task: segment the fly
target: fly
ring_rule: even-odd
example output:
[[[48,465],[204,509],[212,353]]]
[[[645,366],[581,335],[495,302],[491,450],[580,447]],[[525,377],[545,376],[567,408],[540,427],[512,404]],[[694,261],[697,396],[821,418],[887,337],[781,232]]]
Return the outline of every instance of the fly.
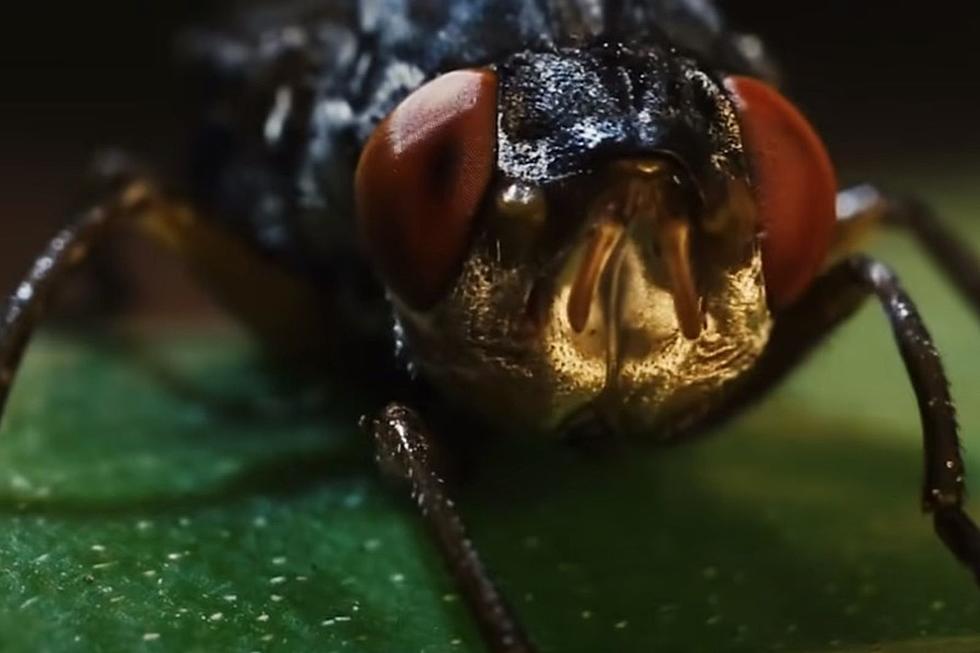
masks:
[[[954,410],[942,361],[918,312],[891,269],[870,257],[845,253],[854,235],[873,225],[898,226],[913,234],[980,315],[980,263],[925,206],[864,187],[840,191],[828,151],[801,111],[781,93],[761,50],[729,31],[712,3],[692,0],[352,0],[268,7],[235,19],[225,30],[189,33],[181,49],[200,98],[201,122],[186,195],[171,193],[145,172],[117,158],[102,166],[104,197],[52,239],[3,310],[0,326],[0,407],[49,298],[95,245],[119,230],[136,230],[180,256],[208,289],[275,352],[395,379],[399,395],[425,399],[426,409],[395,402],[364,422],[374,439],[381,468],[408,485],[491,651],[513,653],[538,650],[481,562],[431,455],[438,440],[425,424],[439,405],[452,404],[491,429],[569,436],[579,431],[658,442],[688,439],[761,398],[870,297],[887,313],[921,411],[926,463],[923,502],[948,550],[980,577],[980,532],[963,509],[964,472]]]

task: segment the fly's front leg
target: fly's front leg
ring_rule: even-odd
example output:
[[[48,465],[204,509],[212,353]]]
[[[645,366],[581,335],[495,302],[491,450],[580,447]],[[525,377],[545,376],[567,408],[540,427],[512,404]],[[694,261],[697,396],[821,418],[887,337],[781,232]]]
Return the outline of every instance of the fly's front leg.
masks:
[[[30,337],[44,317],[49,301],[93,249],[118,229],[130,228],[173,252],[211,293],[214,297],[279,354],[301,360],[312,359],[321,360],[332,353],[329,324],[322,309],[322,295],[254,250],[246,241],[198,215],[191,207],[164,193],[152,179],[121,156],[113,155],[102,160],[96,171],[103,185],[102,197],[77,216],[49,242],[0,311],[0,417]]]
[[[483,565],[452,499],[447,495],[445,483],[435,468],[433,459],[435,448],[432,435],[415,412],[401,405],[391,405],[371,425],[380,467],[386,474],[410,485],[411,495],[421,512],[446,562],[492,653],[531,653],[535,651],[517,617],[505,600]]]
[[[933,514],[936,531],[952,553],[969,568],[980,584],[980,531],[963,509],[965,490],[965,469],[961,453],[956,414],[942,360],[914,304],[890,269],[875,260],[858,257],[845,262],[843,269],[847,277],[839,283],[860,287],[877,297],[890,321],[896,341],[916,396],[922,425],[925,460],[925,475],[923,491],[923,509]]]
[[[88,255],[93,247],[104,239],[113,223],[124,215],[140,211],[148,202],[148,186],[138,181],[132,180],[124,183],[110,193],[108,198],[83,213],[55,236],[36,259],[31,268],[0,310],[0,416],[2,416],[11,386],[32,333],[45,314],[45,309],[53,295],[71,273]]]
[[[770,342],[751,376],[728,397],[728,401],[708,418],[711,424],[728,418],[760,398],[779,383],[859,308],[868,296],[876,297],[887,315],[918,403],[923,435],[925,468],[923,508],[933,514],[937,533],[955,557],[970,569],[980,584],[980,531],[963,509],[965,469],[961,454],[956,414],[943,364],[930,335],[913,302],[903,289],[893,272],[884,264],[863,256],[853,256],[842,261],[818,279],[796,304],[777,315]]]
[[[846,251],[879,224],[906,229],[920,244],[973,308],[980,318],[980,261],[972,250],[944,224],[927,204],[918,199],[893,197],[883,193],[871,186],[864,185],[841,192],[838,197],[838,251]]]

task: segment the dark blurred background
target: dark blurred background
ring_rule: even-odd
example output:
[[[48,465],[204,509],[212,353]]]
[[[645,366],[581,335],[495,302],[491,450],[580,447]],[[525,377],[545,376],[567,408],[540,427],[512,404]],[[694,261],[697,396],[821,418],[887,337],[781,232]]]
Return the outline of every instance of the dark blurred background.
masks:
[[[91,153],[107,146],[122,146],[137,153],[168,174],[179,174],[184,135],[176,109],[179,81],[170,66],[172,37],[180,27],[207,19],[217,2],[92,0],[82,3],[9,3],[0,26],[0,292],[10,288],[47,236],[62,220]],[[760,34],[783,66],[789,92],[801,102],[826,137],[847,181],[875,177],[877,170],[907,170],[942,174],[944,170],[980,169],[980,129],[977,124],[980,87],[980,23],[970,2],[897,3],[878,0],[796,0],[789,2],[731,0],[722,3],[736,28]],[[154,306],[167,312],[198,303],[200,298],[187,299],[186,287],[160,288]],[[161,276],[144,262],[138,274],[144,277]]]

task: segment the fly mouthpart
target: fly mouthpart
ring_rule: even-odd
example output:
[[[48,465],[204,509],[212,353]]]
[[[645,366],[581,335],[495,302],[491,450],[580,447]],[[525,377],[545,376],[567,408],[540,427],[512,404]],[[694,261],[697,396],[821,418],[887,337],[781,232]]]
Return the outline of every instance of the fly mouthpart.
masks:
[[[580,334],[585,330],[600,284],[615,254],[621,247],[626,231],[622,223],[612,220],[607,220],[594,225],[572,285],[567,307],[569,323],[574,331]]]
[[[609,340],[610,370],[618,367],[618,340],[622,317],[621,269],[624,250],[629,239],[647,241],[659,255],[673,301],[675,315],[682,334],[689,340],[696,340],[702,332],[705,322],[702,296],[699,290],[692,260],[691,221],[665,200],[662,185],[669,170],[662,162],[654,161],[623,162],[617,169],[628,176],[609,197],[596,205],[581,259],[574,277],[567,306],[568,322],[575,333],[580,334],[586,329],[591,313],[596,306],[597,294],[604,290],[602,305]],[[606,279],[605,288],[599,289]]]
[[[695,341],[701,334],[704,323],[703,298],[697,289],[691,258],[690,224],[686,219],[668,218],[659,222],[656,228],[658,241],[671,288],[677,320],[685,337]]]

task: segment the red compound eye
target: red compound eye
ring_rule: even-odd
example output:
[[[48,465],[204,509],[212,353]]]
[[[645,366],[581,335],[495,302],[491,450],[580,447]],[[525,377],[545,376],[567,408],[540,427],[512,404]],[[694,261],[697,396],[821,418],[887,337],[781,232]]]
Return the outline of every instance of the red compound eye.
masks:
[[[726,84],[738,107],[746,152],[749,157],[763,235],[762,248],[764,272],[771,305],[778,309],[793,303],[808,286],[824,264],[831,245],[836,217],[836,175],[825,146],[808,121],[796,107],[769,85],[754,79],[735,76],[727,79]]]
[[[474,219],[495,167],[497,75],[484,69],[450,72],[422,86],[408,97],[377,128],[364,149],[356,172],[355,191],[360,235],[381,278],[395,295],[415,309],[426,309],[439,301],[452,285],[468,248]]]

